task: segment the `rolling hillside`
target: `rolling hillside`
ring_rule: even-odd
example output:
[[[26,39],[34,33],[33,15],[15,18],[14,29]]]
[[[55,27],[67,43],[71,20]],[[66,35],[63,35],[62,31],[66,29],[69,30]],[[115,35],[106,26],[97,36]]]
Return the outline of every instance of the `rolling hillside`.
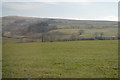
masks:
[[[67,39],[67,40],[72,38],[75,37],[74,39],[77,38],[77,39],[90,38],[94,39],[97,35],[99,38],[102,34],[102,37],[113,37],[117,38],[118,36],[118,23],[114,21],[102,21],[96,20],[98,21],[88,20],[77,20],[61,19],[44,18],[27,17],[17,16],[5,16],[7,17],[2,17],[3,29],[3,35],[9,37],[15,37],[13,38],[20,37],[24,37],[35,38],[40,39],[41,38],[43,33],[46,38],[47,41],[50,41],[52,37],[52,41],[55,40],[53,41],[57,40],[57,41],[62,39],[63,40]],[[39,24],[43,22],[47,24],[47,26],[44,30],[43,28],[46,27],[42,25],[41,24]],[[83,32],[80,36],[80,31],[81,29],[84,33]],[[54,36],[54,40],[53,38]],[[41,28],[40,26],[41,25]],[[30,29],[32,30],[29,30]]]

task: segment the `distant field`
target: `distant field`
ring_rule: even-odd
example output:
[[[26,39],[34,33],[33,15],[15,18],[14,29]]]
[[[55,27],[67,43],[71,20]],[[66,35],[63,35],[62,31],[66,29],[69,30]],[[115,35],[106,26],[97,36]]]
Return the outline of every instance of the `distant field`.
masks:
[[[94,33],[95,35],[95,32],[103,32],[105,34],[102,36],[107,37],[117,36],[118,32],[118,28],[104,28],[106,29],[103,28],[101,29],[82,29],[83,30],[85,31],[83,35],[86,37],[95,37]],[[58,31],[65,34],[71,34],[69,35],[74,34],[78,34],[78,31],[81,30],[81,29],[58,29],[54,31]]]
[[[118,41],[116,40],[107,40],[99,41],[101,40],[95,41],[80,41],[60,42],[54,42],[36,43],[38,42],[30,43],[15,43],[12,41],[8,40],[4,40],[3,49],[3,78],[117,78],[118,76],[118,72],[117,74],[118,68]]]

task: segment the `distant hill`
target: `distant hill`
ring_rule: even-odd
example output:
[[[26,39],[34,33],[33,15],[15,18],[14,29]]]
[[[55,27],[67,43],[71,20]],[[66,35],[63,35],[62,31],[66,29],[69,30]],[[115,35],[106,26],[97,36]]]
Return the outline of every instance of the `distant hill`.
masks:
[[[25,36],[27,35],[28,37],[28,34],[33,35],[38,35],[38,31],[39,33],[43,33],[42,29],[43,29],[44,25],[43,27],[39,27],[38,23],[39,25],[42,22],[46,23],[49,25],[44,29],[49,29],[45,31],[47,32],[46,33],[58,34],[62,34],[63,36],[63,33],[65,38],[66,36],[64,35],[69,35],[76,34],[74,35],[78,34],[79,30],[84,30],[84,35],[82,36],[87,37],[94,37],[94,34],[97,32],[103,32],[104,34],[104,36],[116,36],[118,32],[117,33],[118,26],[118,22],[116,21],[109,21],[93,20],[77,20],[63,19],[47,18],[42,18],[30,17],[14,16],[4,16],[6,17],[2,17],[2,24],[3,34],[7,35],[9,34],[13,36],[15,35],[16,36]],[[30,30],[28,32],[28,29],[32,29]],[[34,29],[34,33],[32,33],[33,31]]]
[[[93,20],[95,21],[91,20],[74,20],[64,19],[60,19],[44,18],[38,18],[30,17],[14,16],[5,16],[7,17],[2,17],[2,21],[3,25],[2,23],[3,27],[3,31],[7,31],[21,29],[27,28],[28,26],[35,23],[46,22],[49,24],[59,25],[56,27],[60,28],[64,28],[63,29],[67,28],[71,29],[69,28],[73,29],[71,28],[113,28],[117,27],[117,22],[113,21],[97,21]]]

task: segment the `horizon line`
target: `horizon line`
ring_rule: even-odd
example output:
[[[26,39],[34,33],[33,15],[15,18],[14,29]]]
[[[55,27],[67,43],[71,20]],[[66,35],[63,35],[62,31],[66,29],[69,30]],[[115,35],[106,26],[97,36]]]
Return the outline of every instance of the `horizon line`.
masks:
[[[92,21],[105,21],[118,22],[120,20],[106,20],[102,19],[104,20],[100,19],[81,19],[77,18],[79,19],[73,18],[68,18],[56,17],[44,17],[32,16],[22,16],[16,15],[8,16],[10,15],[6,16],[0,16],[1,17],[21,17],[34,18],[41,18],[54,19],[58,19],[71,20],[79,20]]]

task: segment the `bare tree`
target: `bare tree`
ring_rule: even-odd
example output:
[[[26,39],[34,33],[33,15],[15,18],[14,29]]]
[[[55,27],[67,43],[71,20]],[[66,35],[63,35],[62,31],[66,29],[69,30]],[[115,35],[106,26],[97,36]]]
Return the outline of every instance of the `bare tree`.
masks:
[[[83,35],[85,31],[84,30],[80,30],[78,31],[79,35]]]
[[[95,32],[94,35],[95,35],[95,39],[102,39],[104,34],[103,32]]]
[[[43,22],[39,23],[33,24],[28,27],[28,32],[33,33],[33,34],[36,33],[41,33],[41,41],[44,42],[44,34],[50,30],[47,23],[46,22]]]
[[[104,33],[103,32],[100,32],[100,37],[102,40]]]
[[[74,34],[73,33],[70,37],[70,39],[74,41],[75,40],[76,40],[78,36]]]

